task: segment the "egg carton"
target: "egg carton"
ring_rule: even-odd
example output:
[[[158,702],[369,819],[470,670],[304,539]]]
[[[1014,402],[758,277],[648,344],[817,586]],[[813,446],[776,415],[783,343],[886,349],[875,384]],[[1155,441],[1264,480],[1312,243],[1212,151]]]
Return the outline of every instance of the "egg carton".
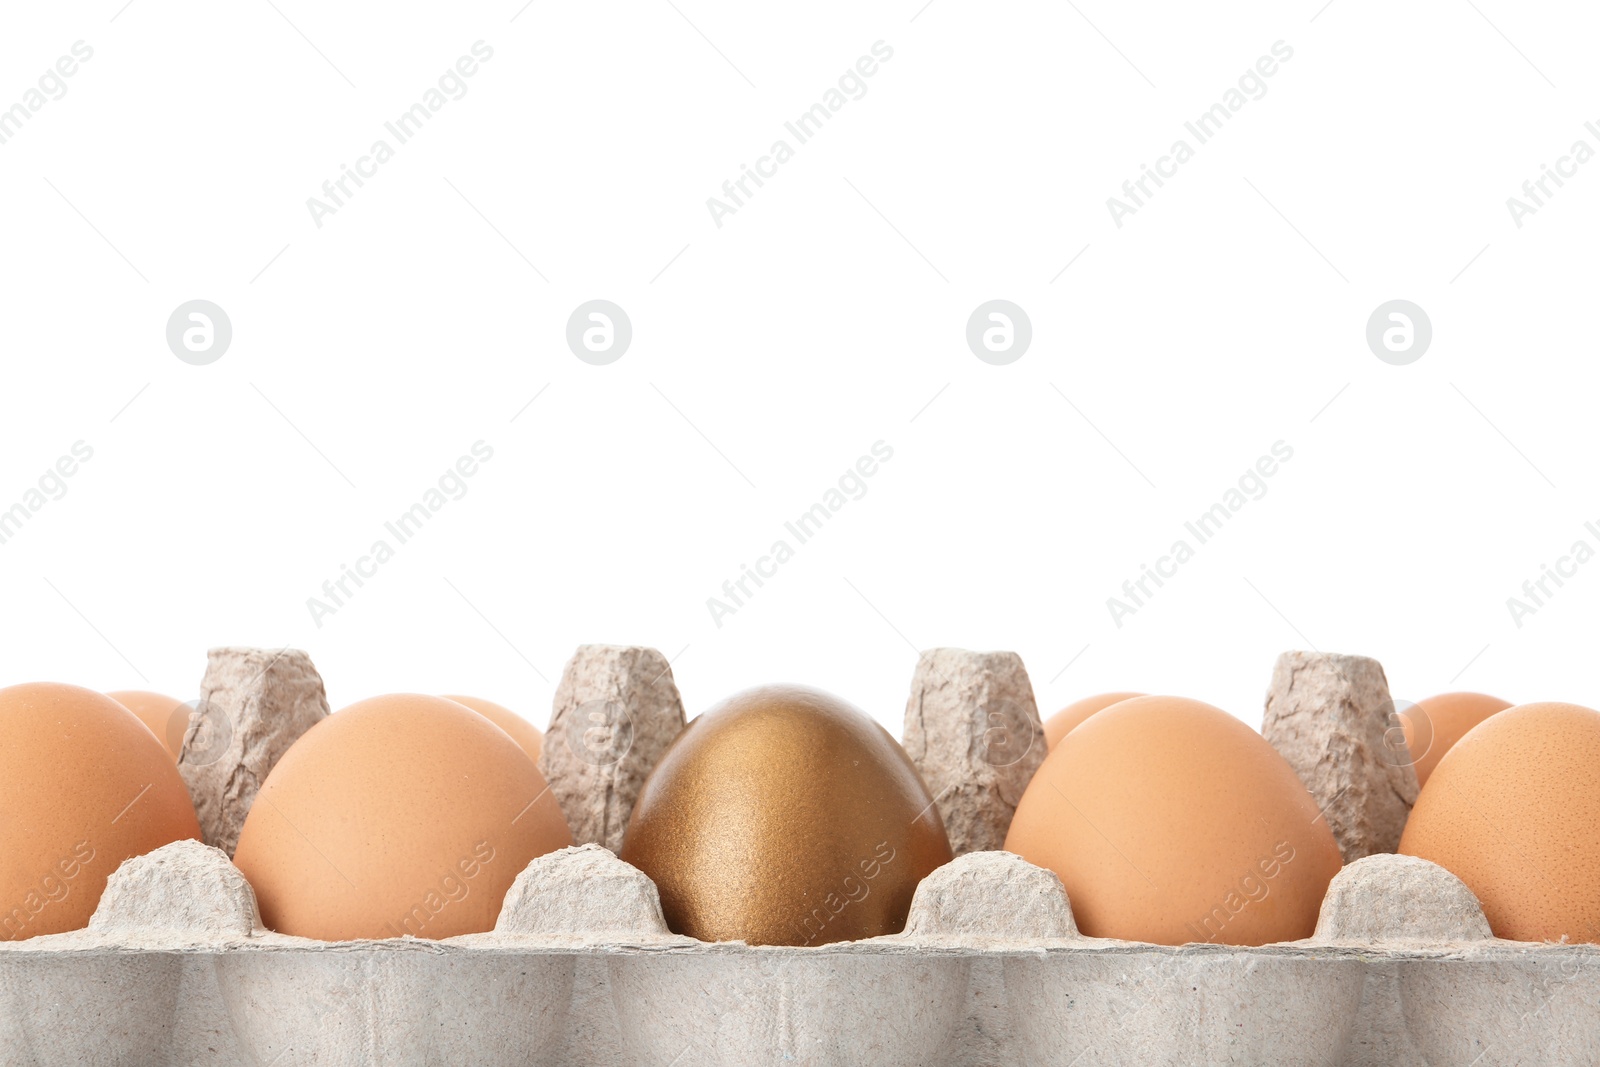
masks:
[[[88,929],[0,945],[0,1055],[7,1064],[233,1065],[634,1064],[647,1065],[870,1064],[892,1067],[1071,1064],[1269,1064],[1296,1065],[1589,1064],[1600,1059],[1600,946],[1518,944],[1493,940],[1471,896],[1439,867],[1406,857],[1374,856],[1351,865],[1337,878],[1313,939],[1254,949],[1202,944],[1173,948],[1077,936],[1059,880],[1005,852],[970,853],[933,873],[919,886],[906,933],[813,949],[701,943],[667,931],[650,880],[597,845],[578,846],[534,860],[512,888],[495,930],[436,942],[407,939],[326,943],[263,931],[247,884],[218,849],[181,841],[122,865]]]
[[[653,882],[594,841],[536,858],[513,882],[493,931],[439,940],[314,941],[263,930],[252,889],[221,848],[185,840],[123,863],[112,876],[87,929],[0,944],[0,1064],[265,1065],[599,1064],[644,1065],[871,1064],[892,1067],[1137,1064],[1416,1065],[1600,1063],[1600,946],[1497,941],[1468,887],[1434,863],[1381,850],[1386,803],[1375,786],[1398,772],[1371,747],[1387,728],[1380,667],[1359,658],[1287,653],[1269,692],[1267,733],[1308,781],[1349,860],[1328,890],[1314,935],[1303,941],[1249,948],[1203,943],[1172,947],[1081,936],[1060,879],[1008,852],[972,847],[1009,821],[1020,778],[1039,762],[1032,692],[1015,656],[938,650],[921,660],[910,701],[921,722],[907,744],[952,816],[958,856],[920,882],[903,933],[806,948],[701,942],[668,931]],[[1339,768],[1321,778],[1306,771],[1331,759]],[[630,704],[623,717],[654,713]],[[610,783],[634,780],[636,765]],[[609,687],[627,704],[629,687]]]

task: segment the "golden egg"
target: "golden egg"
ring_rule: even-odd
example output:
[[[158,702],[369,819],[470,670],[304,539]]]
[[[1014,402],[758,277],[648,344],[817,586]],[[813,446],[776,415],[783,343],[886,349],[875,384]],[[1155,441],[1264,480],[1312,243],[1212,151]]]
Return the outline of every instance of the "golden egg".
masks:
[[[1494,714],[1472,729],[1444,755],[1420,793],[1401,839],[1399,852],[1433,861],[1456,875],[1477,895],[1495,936],[1511,940],[1600,942],[1600,713],[1571,703],[1528,703]]]
[[[572,844],[564,817],[540,773],[511,738],[480,715],[441,697],[400,693],[363,700],[317,723],[291,746],[263,782],[241,831],[234,860],[255,890],[264,924],[274,931],[325,940],[410,936],[437,939],[492,929],[512,881],[534,857]]]
[[[1079,929],[1087,935],[1172,945],[1194,942],[1258,945],[1310,937],[1329,882],[1341,867],[1341,853],[1313,798],[1290,766],[1265,739],[1241,721],[1210,705],[1177,697],[1147,696],[1122,701],[1088,718],[1051,751],[1023,794],[1006,839],[1006,849],[1058,874],[1067,890]]]
[[[528,721],[506,707],[490,701],[468,696],[449,695],[443,698],[463,705],[487,718],[511,736],[537,765],[542,747],[542,733]]]
[[[1451,692],[1427,698],[1399,712],[1405,741],[1413,762],[1419,785],[1424,785],[1447,751],[1479,723],[1491,716],[1512,706],[1509,702],[1484,694],[1468,692]]]
[[[85,927],[104,890],[108,877],[123,861],[181,839],[200,839],[200,828],[186,787],[165,747],[136,716],[109,696],[64,684],[34,683],[0,689],[0,909],[0,939],[17,940]]]
[[[112,692],[105,694],[133,713],[161,742],[175,761],[180,755],[190,712],[187,705],[177,699],[154,692],[129,690]]]
[[[643,786],[625,834],[621,856],[655,880],[669,928],[706,941],[742,940],[752,944],[806,946],[892,934],[903,929],[914,890],[923,877],[953,857],[940,814],[914,765],[889,733],[858,709],[826,693],[798,686],[767,686],[742,692],[694,719],[668,749]]]
[[[1043,725],[1047,748],[1052,750],[1058,742],[1090,716],[1121,701],[1144,695],[1133,692],[1111,692],[1083,698],[1066,706],[1046,720]]]

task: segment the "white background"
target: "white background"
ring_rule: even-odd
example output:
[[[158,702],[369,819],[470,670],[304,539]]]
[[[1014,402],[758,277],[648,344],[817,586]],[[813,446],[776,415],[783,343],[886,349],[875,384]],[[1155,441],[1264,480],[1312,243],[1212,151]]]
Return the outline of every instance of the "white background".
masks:
[[[1518,628],[1505,603],[1600,519],[1595,483],[1594,263],[1600,160],[1587,165],[1519,229],[1505,202],[1600,119],[1595,13],[1580,6],[1471,2],[1187,5],[895,3],[752,6],[685,0],[367,6],[109,0],[81,5],[6,5],[0,37],[0,108],[15,104],[80,39],[95,54],[1,149],[0,510],[16,503],[80,439],[95,455],[0,551],[0,677],[195,694],[208,646],[237,643],[309,649],[335,707],[384,691],[465,692],[506,703],[543,726],[563,663],[579,642],[649,643],[670,656],[690,714],[752,683],[795,680],[838,692],[898,731],[916,650],[941,645],[1019,651],[1046,712],[1088,693],[1123,688],[1194,695],[1256,724],[1274,656],[1305,646],[1378,656],[1405,699],[1454,688],[1600,705],[1593,655],[1600,563],[1589,564]],[[1295,457],[1148,605],[1116,627],[1105,604],[1280,439]],[[747,605],[716,627],[705,604],[880,439],[895,456]],[[306,604],[479,439],[495,456],[344,608],[316,625]],[[1281,39],[1294,58],[1121,229],[1105,205]],[[480,39],[494,58],[321,229],[305,206]],[[894,57],[720,229],[705,205],[881,39]],[[618,302],[633,320],[633,346],[609,367],[580,363],[563,340],[568,315],[593,297]],[[1395,297],[1416,301],[1433,320],[1433,346],[1409,367],[1380,363],[1363,337],[1372,309]],[[991,298],[1014,300],[1032,317],[1033,346],[1008,367],[980,363],[964,343],[968,315]],[[195,297],[226,308],[235,338],[215,364],[190,367],[167,350],[167,316]]]

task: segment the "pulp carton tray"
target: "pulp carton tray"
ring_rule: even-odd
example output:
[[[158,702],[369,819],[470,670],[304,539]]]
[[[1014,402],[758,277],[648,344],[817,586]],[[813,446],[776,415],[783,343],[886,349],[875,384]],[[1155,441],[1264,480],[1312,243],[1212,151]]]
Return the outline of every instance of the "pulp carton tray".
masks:
[[[322,944],[264,932],[230,932],[215,914],[211,930],[140,925],[129,915],[87,930],[0,947],[0,1046],[5,1064],[329,1064],[639,1064],[643,1065],[870,1064],[892,1067],[1077,1064],[1210,1064],[1339,1065],[1592,1064],[1600,1059],[1600,947],[1526,944],[1493,941],[1305,943],[1246,949],[1201,945],[1170,948],[1095,939],[980,934],[985,917],[1016,924],[1041,904],[1017,894],[1015,880],[974,879],[963,918],[946,929],[815,948],[779,948],[700,943],[666,933],[658,921],[627,935],[609,917],[600,933],[555,932],[595,922],[595,915],[540,916],[543,932],[500,931],[441,942],[402,940]],[[1000,868],[1023,861],[982,853],[958,859]],[[574,850],[546,866],[592,859]]]
[[[0,1064],[293,1065],[569,1064],[644,1065],[871,1064],[880,1067],[1137,1064],[1411,1065],[1588,1064],[1600,1062],[1600,945],[1514,943],[1494,939],[1475,898],[1455,876],[1424,860],[1376,852],[1347,864],[1327,893],[1316,934],[1305,941],[1251,948],[1204,944],[1168,947],[1079,936],[1059,879],[1007,852],[968,850],[921,882],[903,934],[803,949],[700,942],[667,931],[654,884],[602,846],[588,843],[537,858],[517,877],[493,931],[449,939],[318,942],[262,930],[253,892],[221,849],[185,840],[128,861],[114,873],[88,929],[0,944]],[[1363,715],[1353,704],[1328,715]],[[969,709],[987,725],[993,710]]]

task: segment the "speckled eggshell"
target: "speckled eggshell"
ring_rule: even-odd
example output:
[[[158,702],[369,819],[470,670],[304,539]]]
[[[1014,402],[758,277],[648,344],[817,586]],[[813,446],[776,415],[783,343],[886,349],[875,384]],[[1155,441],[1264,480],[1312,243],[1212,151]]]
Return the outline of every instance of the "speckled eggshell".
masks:
[[[73,686],[50,683],[31,683],[0,689],[0,939],[17,940],[85,927],[104,890],[108,876],[124,861],[180,839],[200,839],[200,830],[187,789],[165,747],[131,711],[104,694]]]
[[[106,694],[133,713],[162,743],[174,760],[180,755],[189,715],[186,705],[175,698],[148,691],[114,691]],[[185,710],[178,714],[180,708]]]
[[[539,771],[509,736],[480,715],[441,697],[399,693],[359,702],[317,723],[289,748],[262,784],[241,832],[234,861],[254,888],[265,926],[279,932],[330,941],[407,936],[436,939],[492,929],[511,882],[534,857],[572,844],[565,820]]]
[[[1424,785],[1447,751],[1472,729],[1487,718],[1512,706],[1509,702],[1484,694],[1469,692],[1451,692],[1427,698],[1399,712],[1405,740],[1413,762],[1419,785]]]
[[[1093,714],[1122,701],[1144,695],[1133,692],[1112,692],[1085,697],[1064,707],[1044,722],[1043,728],[1048,749],[1053,749],[1060,740]]]
[[[1445,754],[1419,795],[1399,844],[1399,852],[1429,860],[1456,874],[1477,896],[1495,936],[1511,940],[1600,942],[1600,712],[1572,704],[1547,702],[1521,705],[1493,715],[1472,729]]]
[[[1251,727],[1213,706],[1180,697],[1148,696],[1123,701],[1095,714],[1061,740],[1036,773],[1018,805],[1005,848],[1057,874],[1066,887],[1079,929],[1086,935],[1173,945],[1194,942],[1258,945],[1310,937],[1329,882],[1342,866],[1339,849],[1314,800],[1288,763]]]
[[[752,944],[812,946],[901,932],[920,879],[953,857],[941,816],[913,763],[892,736],[864,713],[832,695],[799,686],[766,686],[742,692],[695,718],[673,742],[642,787],[625,834],[621,857],[655,880],[669,928],[706,941],[742,940]]]
[[[487,718],[507,733],[537,765],[542,747],[542,733],[528,721],[502,705],[475,697],[459,695],[449,695],[444,698],[463,705]]]

